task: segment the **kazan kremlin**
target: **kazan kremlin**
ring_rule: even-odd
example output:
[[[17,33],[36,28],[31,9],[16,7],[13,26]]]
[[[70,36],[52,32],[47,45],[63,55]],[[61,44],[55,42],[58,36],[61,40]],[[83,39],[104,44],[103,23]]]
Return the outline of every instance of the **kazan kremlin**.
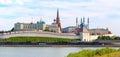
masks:
[[[63,22],[60,22],[59,11],[58,9],[57,11],[57,17],[52,21],[54,22],[49,25],[45,23],[46,22],[41,19],[43,18],[40,18],[40,21],[35,22],[37,23],[22,23],[18,22],[14,24],[14,26],[12,30],[13,32],[20,31],[32,31],[43,32],[43,33],[47,31],[48,32],[50,32],[58,34],[76,34],[74,35],[79,36],[78,39],[80,39],[82,41],[87,42],[92,41],[98,38],[98,36],[113,36],[113,35],[109,29],[107,28],[103,29],[105,28],[100,29],[102,28],[90,29],[89,28],[89,18],[87,18],[87,23],[86,25],[85,18],[86,17],[81,18],[81,21],[79,25],[78,20],[78,18],[76,18],[76,26],[71,26],[64,28],[63,29],[61,23]]]

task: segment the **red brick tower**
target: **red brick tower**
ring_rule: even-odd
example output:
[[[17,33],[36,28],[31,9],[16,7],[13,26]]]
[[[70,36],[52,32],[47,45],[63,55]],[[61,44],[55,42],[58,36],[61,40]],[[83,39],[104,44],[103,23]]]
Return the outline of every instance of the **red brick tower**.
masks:
[[[57,15],[56,20],[56,24],[58,24],[59,29],[60,27],[60,32],[62,32],[62,30],[60,20],[59,14],[59,10],[57,8]]]

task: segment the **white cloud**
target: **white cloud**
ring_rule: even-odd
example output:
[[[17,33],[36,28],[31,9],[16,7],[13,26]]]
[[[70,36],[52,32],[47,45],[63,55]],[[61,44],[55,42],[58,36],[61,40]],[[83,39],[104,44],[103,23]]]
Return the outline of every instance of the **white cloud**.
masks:
[[[90,17],[91,22],[91,26],[94,27],[98,27],[96,26],[103,27],[107,27],[111,29],[115,34],[119,34],[119,32],[118,32],[120,28],[120,27],[116,26],[116,24],[119,24],[120,20],[119,21],[119,17],[116,17],[115,21],[114,18],[116,16],[114,16],[112,20],[109,16],[113,15],[117,15],[118,16],[120,15],[120,11],[119,8],[120,10],[119,4],[120,6],[120,0],[93,0],[89,2],[75,1],[76,2],[66,1],[54,0],[48,1],[44,0],[40,1],[42,0],[0,0],[0,4],[11,4],[14,6],[12,7],[0,7],[0,13],[3,13],[1,14],[0,14],[1,18],[0,19],[2,21],[6,21],[4,22],[0,22],[0,28],[11,29],[9,28],[13,27],[13,24],[16,22],[31,22],[31,18],[33,17],[35,18],[34,22],[36,22],[41,17],[42,17],[44,21],[45,20],[47,24],[51,24],[54,18],[56,18],[56,9],[59,8],[60,12],[60,16],[63,28],[64,27],[74,25],[75,25],[75,18],[78,17],[79,17],[79,19],[84,16],[86,17]],[[15,16],[16,19],[12,19],[12,21],[10,18],[6,19],[3,17],[5,16],[9,17],[10,16]],[[66,21],[70,20],[69,21],[69,22]],[[9,25],[10,23],[11,25]]]
[[[13,22],[10,21],[12,20],[6,19],[1,19],[0,17],[0,22],[1,20],[0,25],[0,29],[1,27],[0,31],[2,30],[6,31],[4,30],[9,30],[12,29]],[[8,29],[8,28],[9,28],[10,29]]]
[[[0,0],[0,4],[7,5],[23,5],[24,4],[24,0]]]
[[[10,0],[0,0],[0,4],[11,4],[14,3]]]
[[[16,0],[15,4],[23,5],[25,3],[21,0]]]

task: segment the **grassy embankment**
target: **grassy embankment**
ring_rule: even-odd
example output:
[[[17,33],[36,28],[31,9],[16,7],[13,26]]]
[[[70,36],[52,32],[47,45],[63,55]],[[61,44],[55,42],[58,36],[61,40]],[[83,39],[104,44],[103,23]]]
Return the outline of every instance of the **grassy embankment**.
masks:
[[[116,50],[117,49],[107,48],[101,48],[103,49],[91,50],[83,50],[79,52],[74,53],[70,53],[67,57],[120,57],[120,48]]]
[[[75,42],[79,40],[65,38],[61,38],[47,37],[33,37],[29,36],[31,37],[27,36],[19,36],[17,37],[12,37],[4,39],[0,39],[0,42]]]
[[[120,51],[116,52],[115,52],[108,54],[107,54],[100,56],[97,55],[93,57],[120,57]]]

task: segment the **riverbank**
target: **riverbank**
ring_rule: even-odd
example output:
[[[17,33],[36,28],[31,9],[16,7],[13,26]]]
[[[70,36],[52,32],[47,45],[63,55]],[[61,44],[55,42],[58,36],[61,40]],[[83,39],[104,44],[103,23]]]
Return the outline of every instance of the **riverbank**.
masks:
[[[102,41],[88,42],[82,42],[78,39],[74,39],[62,38],[46,37],[38,37],[24,36],[20,36],[16,37],[12,37],[4,39],[0,39],[0,47],[120,47],[120,44],[117,43],[120,43],[120,41]]]
[[[93,56],[96,57],[120,57],[120,51],[116,52],[115,52],[108,54],[107,54],[100,56],[96,55],[98,56]]]
[[[68,56],[66,57],[109,57],[111,56],[105,56],[109,54],[110,55],[112,55],[111,57],[115,57],[117,56],[113,56],[113,54],[113,53],[117,55],[118,56],[120,56],[120,54],[117,53],[120,52],[120,47],[119,49],[109,48],[107,47],[105,48],[93,50],[90,49],[84,50],[81,51],[68,54]]]
[[[116,45],[0,45],[0,47],[120,47],[120,46]]]

